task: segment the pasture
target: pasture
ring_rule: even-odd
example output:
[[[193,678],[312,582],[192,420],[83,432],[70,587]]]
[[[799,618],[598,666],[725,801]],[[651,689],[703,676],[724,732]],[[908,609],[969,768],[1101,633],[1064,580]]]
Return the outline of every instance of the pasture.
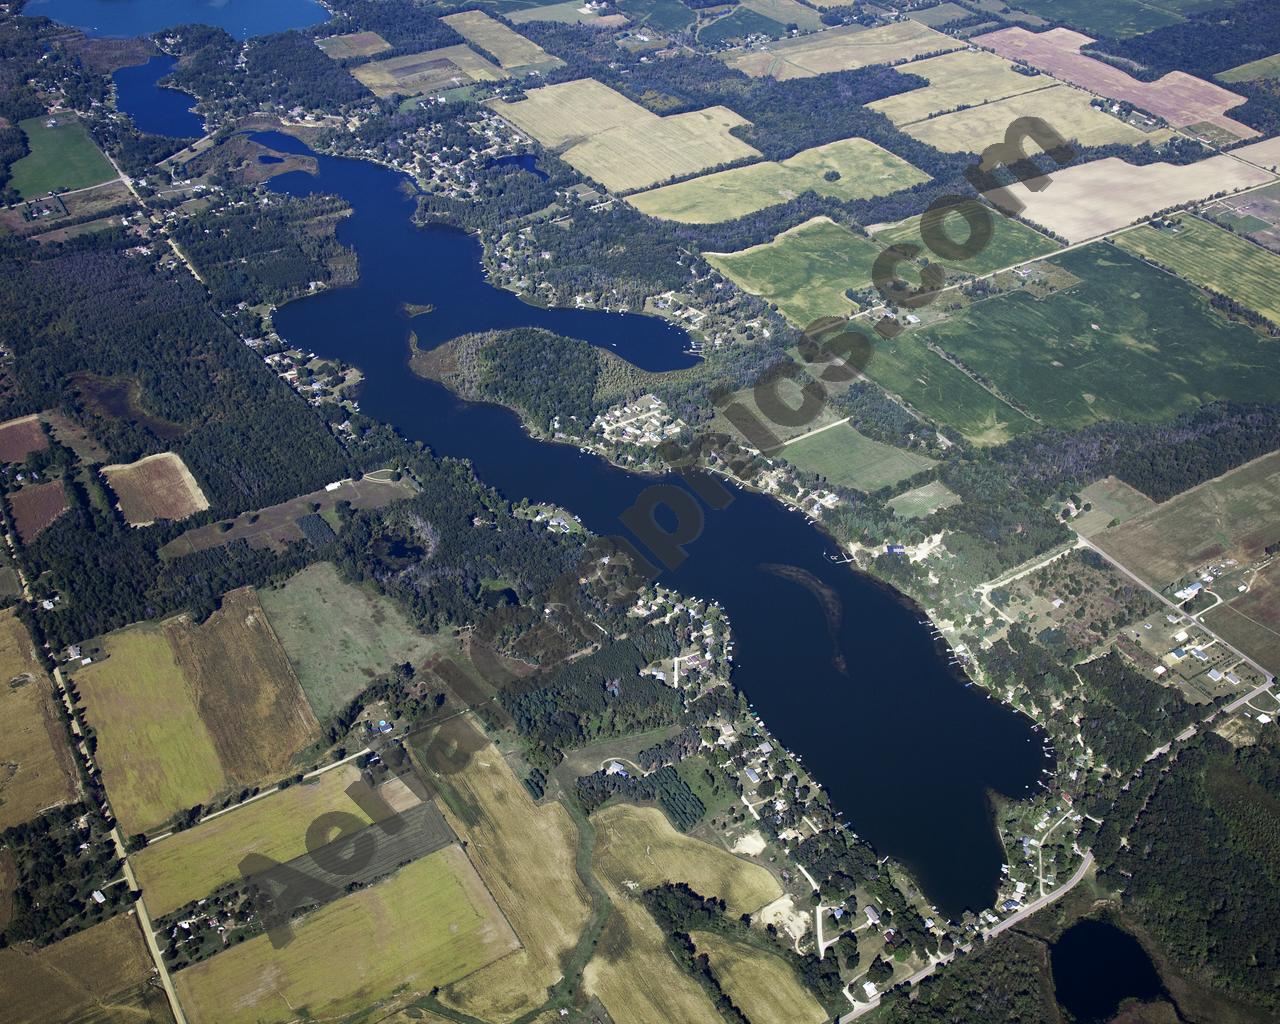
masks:
[[[1111,144],[1138,145],[1145,141],[1158,142],[1169,136],[1167,130],[1148,134],[1091,105],[1091,97],[1079,90],[1063,85],[1055,85],[906,125],[903,130],[914,138],[945,152],[980,152],[989,146],[1001,142],[1010,124],[1019,118],[1034,117],[1043,119],[1065,139],[1087,146],[1098,146]]]
[[[1109,476],[1089,485],[1080,492],[1083,502],[1092,506],[1090,510],[1077,515],[1071,521],[1071,528],[1085,537],[1091,537],[1112,525],[1118,525],[1153,507],[1155,503],[1148,497],[1117,477]]]
[[[780,40],[761,49],[726,54],[724,58],[730,66],[753,77],[772,76],[780,81],[881,64],[894,64],[928,54],[960,49],[963,43],[915,21],[903,21],[870,29],[859,26],[845,26],[815,34]]]
[[[518,72],[536,67],[545,70],[560,66],[563,62],[551,56],[539,46],[482,11],[465,11],[446,16],[440,19],[469,41],[495,57],[504,70]]]
[[[818,217],[780,234],[770,242],[733,253],[704,253],[706,260],[748,292],[774,304],[789,321],[801,328],[822,317],[846,315],[857,310],[857,304],[845,295],[847,290],[860,291],[871,287],[871,268],[880,249],[875,243],[824,217]]]
[[[787,444],[776,454],[803,472],[818,474],[829,483],[869,493],[897,483],[935,465],[934,459],[885,444],[864,436],[846,422]]]
[[[352,75],[378,97],[384,99],[394,95],[414,96],[481,81],[498,81],[504,77],[503,71],[463,44],[458,44],[425,52],[394,57],[357,66],[351,70]]]
[[[63,112],[55,115],[46,114],[20,121],[19,126],[27,138],[29,153],[12,164],[10,184],[25,199],[31,199],[54,191],[75,190],[109,181],[118,176],[89,135],[87,129],[75,114]]]
[[[824,27],[820,15],[811,8],[793,0],[742,0],[741,7],[762,17],[767,18],[785,27],[793,24],[806,31],[822,31]]]
[[[1274,373],[1274,344],[1243,325],[1226,322],[1193,287],[1108,245],[1098,244],[1059,256],[1053,261],[1082,280],[1072,287],[1040,299],[1020,290],[970,305],[960,313],[914,333],[922,340],[952,354],[1048,425],[1072,429],[1108,419],[1158,423],[1214,400],[1273,402],[1280,399],[1280,377]],[[876,377],[879,348],[869,370]]]
[[[1219,194],[1275,181],[1275,174],[1237,158],[1240,150],[1233,155],[1219,155],[1183,167],[1160,162],[1139,167],[1111,157],[1058,170],[1050,175],[1052,186],[1036,193],[1020,182],[1009,187],[1011,198],[1022,205],[1024,218],[1072,242],[1099,237],[1164,210]],[[997,193],[987,193],[985,197],[998,204],[1004,199]]]
[[[207,498],[179,455],[171,451],[145,457],[133,463],[103,466],[102,472],[107,484],[116,496],[121,513],[130,526],[138,527],[149,526],[160,520],[180,521],[210,506]]]
[[[294,922],[294,941],[276,950],[267,935],[260,935],[180,972],[174,980],[191,1024],[266,1024],[296,1020],[301,1006],[317,1019],[337,1018],[374,1008],[388,1010],[467,975],[516,948],[517,940],[460,848],[452,845],[408,864],[382,882],[339,899]]]
[[[898,126],[908,124],[964,105],[975,106],[1056,84],[1053,79],[1041,74],[1028,75],[1015,71],[1009,61],[986,51],[960,50],[913,62],[901,69],[903,73],[920,76],[928,80],[928,86],[874,101],[866,106],[884,114]]]
[[[715,845],[677,832],[660,809],[613,803],[591,817],[597,831],[594,863],[600,872],[616,885],[630,881],[645,889],[667,882],[684,882],[704,896],[714,896],[724,900],[730,916],[753,913],[783,894],[779,882],[761,865],[738,857]]]
[[[0,425],[0,462],[9,463],[22,463],[32,453],[44,450],[48,445],[48,439],[37,415],[32,414],[7,421]]]
[[[317,40],[317,44],[326,55],[336,60],[373,56],[391,49],[392,45],[374,31],[360,31],[352,33],[326,37]]]
[[[19,539],[24,543],[29,543],[67,511],[69,507],[63,484],[60,478],[42,483],[29,483],[8,495],[10,513]]]
[[[1280,521],[1280,452],[1274,452],[1184,492],[1092,537],[1093,543],[1158,590],[1209,562],[1233,557],[1244,564],[1262,556],[1265,547],[1276,540],[1276,523]]]
[[[1280,77],[1280,53],[1249,62],[1216,74],[1214,77],[1220,81],[1229,83],[1254,81],[1260,79]]]
[[[152,844],[130,858],[145,897],[148,911],[154,917],[163,916],[239,877],[238,863],[251,852],[285,863],[306,853],[307,828],[323,814],[342,811],[368,824],[370,819],[344,791],[361,777],[354,764],[346,764],[318,776],[256,800]]]
[[[522,950],[444,990],[442,1000],[462,1011],[486,1019],[511,1019],[544,1002],[546,988],[561,976],[561,958],[574,948],[590,914],[590,899],[575,867],[579,831],[560,803],[535,804],[495,746],[489,745],[475,732],[477,749],[463,770],[440,776],[425,764],[427,781],[448,790],[446,819],[466,845],[468,856],[522,943]],[[452,809],[465,806],[467,820]]]
[[[923,518],[935,512],[961,503],[961,499],[944,484],[939,481],[933,481],[907,491],[890,499],[887,503],[893,510],[895,515],[904,519],[916,519]]]
[[[134,913],[129,911],[38,950],[22,944],[0,949],[0,1001],[6,1020],[31,1024],[86,1024],[90,1021],[132,1022],[136,1024],[168,1024],[172,1021],[164,995],[147,984],[154,970]]]
[[[736,219],[786,201],[808,191],[849,201],[886,195],[928,180],[929,176],[901,158],[862,138],[852,138],[805,150],[781,162],[767,161],[716,173],[630,196],[628,201],[645,214],[682,223],[716,223]],[[839,176],[832,182],[825,175],[833,173]]]
[[[1205,614],[1203,621],[1227,641],[1254,658],[1273,674],[1280,672],[1280,565],[1273,560],[1268,566],[1254,574],[1249,580],[1248,591],[1235,597]]]
[[[912,19],[934,28],[956,20],[964,19],[970,17],[971,12],[955,3],[943,2],[934,6],[910,11],[908,16]]]
[[[290,578],[283,586],[258,591],[258,597],[315,713],[321,720],[339,710],[376,677],[403,661],[419,662],[447,645],[446,641],[419,633],[394,603],[370,588],[344,582],[331,562],[312,565]]]
[[[789,1024],[821,1024],[830,1017],[813,996],[800,982],[791,966],[779,956],[770,954],[747,944],[733,941],[713,932],[693,932],[691,936],[698,953],[708,955],[712,971],[726,993],[751,1021],[785,1021]]]
[[[943,264],[954,274],[983,275],[1043,256],[1059,248],[1058,243],[992,208],[988,208],[993,229],[991,239],[983,249],[966,259],[943,259],[929,252],[921,236],[921,217],[912,217],[892,225],[872,226],[871,231],[876,241],[887,247],[897,245],[918,245],[923,251],[918,255]],[[962,213],[949,212],[943,222],[943,229],[949,239],[958,244],[964,244],[970,233]]]
[[[73,800],[78,792],[74,757],[67,743],[64,725],[58,711],[52,682],[38,658],[29,633],[11,608],[0,613],[0,690],[0,719],[5,725],[0,736],[0,831],[28,820],[45,808]]]
[[[1197,286],[1223,294],[1280,326],[1280,256],[1227,230],[1190,215],[1178,218],[1176,229],[1145,226],[1119,235],[1115,240],[1120,247],[1161,265]]]
[[[1220,86],[1179,71],[1171,72],[1152,82],[1142,82],[1115,66],[1082,54],[1080,48],[1093,40],[1088,36],[1060,28],[1037,33],[1016,26],[975,37],[970,41],[1010,59],[1023,61],[1038,69],[1099,96],[1127,101],[1162,118],[1175,127],[1210,122],[1240,138],[1257,135],[1253,129],[1226,116],[1225,111],[1244,101],[1243,97]]]

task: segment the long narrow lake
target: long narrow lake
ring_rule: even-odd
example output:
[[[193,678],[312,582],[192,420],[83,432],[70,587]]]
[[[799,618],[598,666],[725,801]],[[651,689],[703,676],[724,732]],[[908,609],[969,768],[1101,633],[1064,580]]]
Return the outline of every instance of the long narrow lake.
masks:
[[[814,771],[854,830],[911,868],[932,901],[949,917],[992,903],[1004,855],[994,827],[987,793],[1027,796],[1052,762],[1030,720],[962,684],[913,608],[873,580],[830,561],[833,544],[824,534],[771,498],[739,490],[726,509],[706,512],[705,528],[680,567],[661,580],[681,591],[720,601],[732,619],[737,643],[735,679],[773,732]],[[297,173],[275,178],[271,187],[295,195],[330,193],[345,197],[355,212],[339,226],[339,238],[359,254],[360,282],[298,301],[276,312],[275,326],[289,342],[357,365],[365,372],[361,409],[444,455],[469,458],[480,478],[509,497],[550,501],[570,509],[595,533],[628,535],[618,517],[653,483],[682,485],[678,478],[637,476],[572,447],[533,440],[507,409],[462,401],[440,385],[414,376],[407,367],[409,331],[427,348],[467,331],[523,325],[539,326],[608,348],[646,369],[667,370],[690,364],[687,335],[657,318],[580,310],[539,310],[486,283],[476,240],[447,227],[416,228],[403,175],[370,163],[320,156],[318,177]],[[820,604],[812,589],[792,581],[799,570],[835,596],[836,616]],[[263,137],[275,149],[309,152],[296,141],[276,134]],[[432,312],[409,319],[404,304],[431,304]]]
[[[315,0],[27,0],[22,13],[32,16],[42,16],[80,29],[90,35],[116,37],[147,35],[179,25],[203,24],[222,28],[238,39],[308,27],[327,20],[330,14]]]

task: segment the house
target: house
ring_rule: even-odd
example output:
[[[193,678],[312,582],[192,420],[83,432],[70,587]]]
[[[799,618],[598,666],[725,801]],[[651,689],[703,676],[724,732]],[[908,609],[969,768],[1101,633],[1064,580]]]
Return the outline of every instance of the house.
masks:
[[[863,908],[870,925],[875,926],[879,925],[881,919],[878,910],[872,905],[868,905]]]
[[[617,761],[613,761],[606,767],[606,774],[611,776],[615,775],[625,779],[629,777],[629,773],[625,769],[621,763]]]
[[[1210,679],[1215,682],[1221,681],[1224,677],[1224,674],[1219,670],[1215,668],[1209,670],[1208,675]]]
[[[877,995],[877,990],[875,984],[869,981],[863,983],[863,989],[868,1000],[874,999]]]
[[[760,775],[752,768],[745,768],[745,774],[748,780],[753,784],[758,784],[760,781]]]
[[[1002,905],[1002,910],[1009,912],[1019,909],[1020,903],[1015,899],[1006,899]]]
[[[771,744],[767,742],[763,742],[757,748],[759,753],[764,756],[768,756],[774,750]]]

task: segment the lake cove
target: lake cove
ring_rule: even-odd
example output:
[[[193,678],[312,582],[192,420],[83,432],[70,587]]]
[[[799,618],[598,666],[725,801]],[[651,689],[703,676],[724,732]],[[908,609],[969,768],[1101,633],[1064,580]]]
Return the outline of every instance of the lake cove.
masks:
[[[720,601],[732,621],[737,646],[734,679],[771,730],[820,779],[854,830],[911,868],[930,899],[949,917],[992,903],[1004,855],[994,829],[987,793],[1027,796],[1053,761],[1029,719],[961,683],[919,619],[923,616],[886,587],[829,560],[834,547],[826,536],[772,498],[735,489],[727,508],[705,511],[705,524],[683,563],[661,579],[682,592]],[[364,371],[361,409],[442,454],[470,459],[479,477],[514,501],[524,497],[569,508],[596,534],[627,534],[618,517],[656,483],[684,487],[679,478],[634,475],[571,446],[533,440],[506,408],[462,401],[439,384],[412,375],[407,366],[411,330],[426,349],[465,332],[529,324],[604,346],[648,370],[669,370],[693,364],[684,332],[655,317],[598,311],[536,308],[488,284],[482,272],[479,243],[458,229],[412,226],[413,201],[400,174],[373,163],[318,156],[318,176],[294,173],[273,179],[269,187],[292,194],[338,193],[355,211],[338,226],[339,239],[359,253],[360,282],[294,302],[277,311],[274,326],[290,343],[357,365]],[[294,139],[274,133],[254,136],[277,151],[310,152]],[[405,304],[432,310],[411,318]]]
[[[239,39],[308,27],[327,20],[328,12],[314,0],[143,0],[27,0],[22,12],[29,16],[41,16],[81,29],[88,35],[118,37],[150,35],[163,29],[184,24],[203,24],[221,28]]]
[[[194,97],[178,90],[160,87],[157,82],[170,72],[177,63],[177,59],[166,54],[154,56],[144,64],[120,69],[112,76],[116,91],[118,109],[127,110],[139,132],[182,138],[199,138],[205,134],[203,119],[191,109],[196,102]]]
[[[1147,1001],[1167,995],[1154,965],[1138,941],[1129,933],[1102,919],[1084,919],[1067,929],[1051,947],[1050,956],[1056,996],[1060,1004],[1080,1024],[1091,1024],[1110,1020],[1125,999]]]

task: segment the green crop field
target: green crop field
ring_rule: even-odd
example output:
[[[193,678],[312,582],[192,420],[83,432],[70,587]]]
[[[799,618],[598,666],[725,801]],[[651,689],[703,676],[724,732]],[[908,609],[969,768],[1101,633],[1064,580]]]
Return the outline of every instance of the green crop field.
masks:
[[[1229,231],[1192,216],[1181,216],[1177,231],[1147,225],[1118,236],[1115,242],[1122,248],[1153,260],[1194,284],[1219,292],[1262,315],[1275,324],[1280,325],[1280,256]]]
[[[676,0],[620,0],[617,7],[634,22],[645,24],[659,31],[680,31],[694,22],[695,16],[691,10]]]
[[[786,35],[786,26],[745,6],[738,6],[729,14],[709,24],[698,32],[699,41],[707,45],[717,45],[733,39],[743,39],[750,35],[763,34],[776,39]]]
[[[933,481],[898,495],[887,502],[897,516],[906,519],[922,518],[938,510],[961,503],[961,498],[939,481]]]
[[[19,125],[27,138],[30,152],[11,166],[11,184],[23,198],[29,199],[44,195],[54,190],[75,190],[111,180],[117,176],[110,164],[93,142],[84,126],[74,114],[44,115],[24,120]]]
[[[857,291],[870,287],[872,265],[880,249],[875,243],[825,218],[815,218],[774,238],[772,242],[730,254],[705,254],[708,261],[747,291],[775,304],[787,319],[802,328],[820,317],[849,314],[858,308],[845,294],[846,289]]]
[[[1230,83],[1252,81],[1265,78],[1275,78],[1280,77],[1280,53],[1271,56],[1248,62],[1213,76],[1220,81]]]
[[[921,455],[878,442],[864,436],[846,422],[785,445],[777,454],[801,471],[819,474],[831,483],[870,493],[903,480],[936,464],[933,460]]]
[[[920,217],[915,217],[876,229],[872,232],[876,240],[884,245],[913,244],[921,246],[923,256],[943,264],[953,273],[981,275],[1044,255],[1060,248],[1057,242],[987,206],[993,230],[989,244],[969,258],[962,260],[944,259],[931,254],[922,239],[920,231]],[[942,224],[951,241],[964,244],[968,233],[967,223],[961,213],[949,213]]]
[[[1048,425],[1073,428],[1108,418],[1157,423],[1216,399],[1268,402],[1280,400],[1280,376],[1275,373],[1274,341],[1265,340],[1247,326],[1229,323],[1191,286],[1103,242],[1062,255],[1054,261],[1082,280],[1076,286],[1039,300],[1021,291],[976,303],[957,316],[917,332],[920,343],[930,342],[954,355]],[[871,373],[880,372],[873,358]]]
[[[376,676],[405,661],[419,662],[445,645],[442,640],[420,634],[391,601],[368,589],[343,582],[331,563],[318,563],[292,577],[283,587],[259,591],[260,602],[285,651],[317,716],[322,719],[340,709]]]
[[[1017,7],[1055,22],[1060,22],[1089,35],[1124,37],[1143,33],[1185,20],[1177,14],[1137,0],[1114,0],[1108,3],[1099,3],[1094,0],[1019,0]]]
[[[852,138],[805,150],[781,162],[767,161],[712,174],[634,195],[627,200],[648,215],[684,223],[716,223],[732,220],[787,201],[811,189],[818,194],[848,200],[886,195],[928,180],[928,176],[909,163],[863,138]],[[839,176],[832,182],[823,177],[830,172]]]

